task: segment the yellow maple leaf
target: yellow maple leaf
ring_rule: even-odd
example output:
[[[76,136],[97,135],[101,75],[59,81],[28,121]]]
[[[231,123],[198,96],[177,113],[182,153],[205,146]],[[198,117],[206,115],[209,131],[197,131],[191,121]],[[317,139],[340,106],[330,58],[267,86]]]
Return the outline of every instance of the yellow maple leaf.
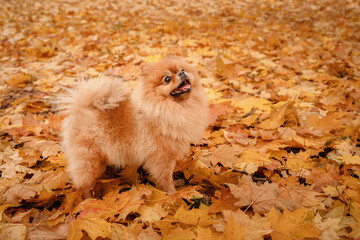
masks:
[[[251,111],[252,108],[254,108],[262,110],[268,113],[272,112],[271,111],[271,106],[270,108],[271,102],[265,99],[261,98],[254,97],[250,97],[242,100],[235,100],[237,99],[232,100],[232,106],[240,108],[244,109],[242,110],[247,113]]]
[[[91,216],[101,217],[105,219],[110,218],[115,221],[115,219],[125,219],[130,212],[137,211],[144,201],[141,197],[141,193],[135,188],[133,188],[128,191],[119,194],[117,189],[109,192],[104,196],[102,200],[98,199],[87,199],[74,208],[73,212],[81,212],[80,215],[82,217],[93,217]]]
[[[25,225],[21,224],[3,223],[0,226],[0,239],[12,239],[25,240],[26,238],[27,229]]]
[[[236,155],[237,155],[241,152],[240,151],[237,147],[235,147],[228,145],[220,145],[213,151],[211,156],[207,157],[207,160],[211,162],[213,166],[220,162],[223,165],[230,168],[234,165],[235,161],[236,163],[238,158]],[[205,160],[204,157],[203,160]]]
[[[157,221],[166,216],[169,213],[159,204],[155,204],[155,206],[147,206],[145,205],[141,206],[137,212],[140,214],[140,219],[143,221]]]
[[[310,169],[312,166],[312,164],[310,160],[311,152],[312,151],[308,150],[307,151],[296,153],[298,154],[295,154],[291,152],[289,157],[287,158],[286,165],[287,167],[296,172],[300,171],[302,169]]]
[[[341,158],[340,159],[346,164],[355,164],[360,165],[360,156],[358,155],[351,156],[347,155],[345,155]]]
[[[212,222],[208,214],[209,213],[209,209],[210,208],[205,205],[201,204],[199,208],[200,209],[196,209],[186,210],[183,205],[177,210],[174,216],[175,219],[180,222],[191,225],[198,225],[203,227],[207,227],[211,225]]]
[[[200,227],[201,226],[197,227],[197,235],[196,240],[215,240],[217,239],[212,232],[210,228]]]
[[[226,142],[226,139],[224,137],[223,131],[219,130],[221,131],[216,131],[212,132],[210,137],[209,139],[214,143],[217,145],[222,144]]]
[[[247,150],[246,150],[241,153],[239,159],[235,162],[238,163],[253,163],[258,165],[262,165],[266,163],[271,163],[271,161],[267,155],[260,154],[260,153],[254,150],[249,150],[251,149]]]
[[[231,240],[235,239],[240,240],[244,240],[243,233],[243,227],[238,224],[234,219],[232,215],[230,215],[228,222],[226,226],[224,234],[222,240]]]
[[[286,120],[294,122],[297,122],[298,120],[297,114],[293,107],[294,103],[294,101],[289,100],[289,101],[277,103],[276,105],[272,111],[271,110],[270,118],[267,119],[261,122],[258,126],[263,129],[267,130],[276,129],[283,125],[285,121]],[[276,107],[280,106],[280,107],[279,111],[275,110],[275,107]]]
[[[277,196],[279,191],[279,186],[275,183],[267,183],[267,182],[262,185],[258,186],[255,182],[253,182],[251,178],[247,176],[243,176],[239,181],[239,186],[229,183],[227,184],[235,198],[239,199],[239,201],[235,203],[235,206],[242,207],[247,207],[247,208],[251,206],[255,212],[260,213],[264,213],[268,212],[274,206],[281,208],[285,208],[285,201]]]
[[[329,185],[325,187],[322,187],[323,193],[324,191],[325,195],[327,195],[331,197],[336,197],[340,196],[345,189],[346,187],[346,185],[345,185],[334,187],[330,185]]]
[[[267,216],[271,222],[271,226],[274,231],[271,234],[272,239],[282,240],[295,239],[316,238],[320,235],[321,231],[320,229],[314,226],[312,221],[306,219],[307,215],[307,209],[299,209],[293,212],[286,209],[284,211],[282,214],[278,212],[273,207]]]
[[[70,223],[69,230],[68,239],[77,240],[78,240],[82,239],[83,235],[83,231],[84,231],[88,234],[91,239],[95,239],[98,237],[106,238],[110,238],[111,236],[112,229],[111,227],[112,225],[103,219],[102,219],[98,217],[92,217],[90,218],[82,218],[74,220]]]
[[[168,235],[163,238],[162,240],[185,240],[194,239],[196,237],[194,233],[190,230],[188,229],[184,229],[179,227],[175,229],[170,231]]]
[[[245,240],[262,240],[264,235],[270,234],[272,231],[270,227],[270,222],[266,217],[262,217],[258,214],[256,214],[251,218],[244,212],[240,210],[236,212],[232,212],[228,210],[224,210],[223,213],[225,219],[229,219],[232,217],[238,224],[244,228],[244,230],[243,235]]]

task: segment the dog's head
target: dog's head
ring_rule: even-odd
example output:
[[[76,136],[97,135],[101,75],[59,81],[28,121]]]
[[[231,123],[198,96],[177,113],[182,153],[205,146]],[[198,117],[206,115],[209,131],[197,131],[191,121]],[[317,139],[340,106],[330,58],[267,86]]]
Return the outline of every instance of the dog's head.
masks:
[[[151,93],[160,97],[163,99],[179,102],[184,101],[189,98],[191,94],[196,94],[196,91],[200,84],[199,80],[199,76],[196,69],[190,65],[182,59],[178,57],[167,57],[156,63],[142,65],[142,69],[143,81],[142,83],[144,88],[146,88],[147,93],[151,95]]]

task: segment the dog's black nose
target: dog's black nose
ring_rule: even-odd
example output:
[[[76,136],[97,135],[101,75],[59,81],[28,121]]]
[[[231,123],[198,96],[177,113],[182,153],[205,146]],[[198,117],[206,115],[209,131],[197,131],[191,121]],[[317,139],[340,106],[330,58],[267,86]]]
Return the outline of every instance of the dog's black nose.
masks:
[[[184,69],[181,69],[179,73],[178,74],[179,77],[181,77],[185,76],[185,72]]]

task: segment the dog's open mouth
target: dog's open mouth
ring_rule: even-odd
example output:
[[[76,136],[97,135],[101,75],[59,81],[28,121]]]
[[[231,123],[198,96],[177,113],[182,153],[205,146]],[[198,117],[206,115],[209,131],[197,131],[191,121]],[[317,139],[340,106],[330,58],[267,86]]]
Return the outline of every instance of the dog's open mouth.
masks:
[[[186,80],[183,80],[181,84],[175,89],[173,91],[172,90],[170,94],[175,97],[182,95],[191,91],[191,87],[190,83],[188,79],[184,79]]]

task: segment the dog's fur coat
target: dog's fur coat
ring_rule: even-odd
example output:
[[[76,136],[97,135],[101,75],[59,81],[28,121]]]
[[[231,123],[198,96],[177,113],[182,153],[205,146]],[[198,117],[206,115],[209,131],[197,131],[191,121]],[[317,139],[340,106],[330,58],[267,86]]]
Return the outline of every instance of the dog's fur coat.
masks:
[[[157,63],[145,66],[136,88],[131,92],[121,79],[103,76],[87,81],[81,80],[74,89],[68,90],[68,94],[62,97],[60,101],[66,106],[65,111],[67,115],[62,124],[62,144],[68,159],[68,167],[75,187],[82,190],[85,196],[89,196],[90,189],[103,174],[107,165],[119,167],[129,166],[136,170],[140,166],[147,170],[158,186],[169,193],[175,192],[172,175],[176,161],[187,153],[189,148],[189,143],[195,143],[201,140],[202,134],[208,124],[208,103],[196,70],[180,58],[166,58]],[[191,91],[175,96],[171,95],[181,82],[180,75],[182,70],[191,86]],[[171,76],[171,82],[164,82],[165,76]]]

